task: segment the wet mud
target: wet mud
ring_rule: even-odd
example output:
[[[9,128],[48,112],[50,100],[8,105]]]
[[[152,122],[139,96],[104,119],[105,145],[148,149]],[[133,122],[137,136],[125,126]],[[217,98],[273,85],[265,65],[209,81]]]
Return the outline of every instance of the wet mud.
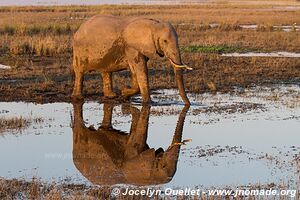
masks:
[[[299,66],[300,58],[246,57],[227,57],[220,55],[216,55],[197,53],[191,54],[183,54],[183,61],[189,60],[188,65],[193,67],[194,71],[185,71],[183,76],[187,93],[222,92],[231,92],[237,87],[242,90],[249,87],[266,83],[295,83],[299,82],[300,73]],[[64,58],[58,59],[47,58],[37,59],[21,59],[9,60],[2,58],[1,62],[10,63],[11,69],[0,70],[0,101],[21,101],[45,103],[50,102],[70,102],[73,85],[74,76],[70,67],[72,61]],[[172,68],[167,60],[154,60],[149,63],[149,68],[148,72],[151,90],[177,88]],[[86,100],[93,100],[104,101],[102,88],[102,79],[99,73],[95,72],[85,74],[84,80],[84,96]],[[130,73],[127,71],[113,73],[113,80],[114,90],[117,94],[121,94],[121,89],[125,86],[130,86]],[[115,101],[124,103],[124,99],[116,99]]]

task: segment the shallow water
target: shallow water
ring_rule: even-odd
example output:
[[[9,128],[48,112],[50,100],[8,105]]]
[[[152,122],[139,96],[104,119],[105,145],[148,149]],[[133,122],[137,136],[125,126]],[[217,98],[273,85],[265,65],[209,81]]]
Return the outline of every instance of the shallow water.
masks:
[[[285,6],[284,5],[280,6],[272,6],[272,8],[263,8],[257,9],[255,10],[264,11],[295,11],[300,10],[300,7],[298,3],[298,6],[296,1],[295,3],[297,4],[293,5]]]
[[[1,162],[0,177],[9,178],[20,178],[30,180],[33,176],[47,182],[53,181],[105,185],[112,185],[121,183],[137,185],[159,185],[170,187],[198,186],[204,188],[261,184],[262,185],[271,183],[280,184],[284,183],[293,188],[300,184],[299,161],[300,147],[299,143],[300,113],[300,85],[272,85],[243,89],[237,88],[236,93],[230,94],[189,94],[192,104],[189,109],[183,106],[176,90],[163,90],[155,92],[152,97],[156,103],[151,108],[139,105],[139,97],[135,98],[133,104],[120,105],[100,104],[96,102],[84,102],[82,109],[80,104],[59,103],[45,104],[21,103],[0,103],[0,118],[8,118],[21,116],[25,118],[44,118],[43,122],[32,125],[21,132],[13,130],[7,131],[0,134],[0,158]],[[178,145],[186,139],[185,145]]]
[[[296,25],[276,25],[272,27],[274,28],[272,29],[277,30],[282,30],[286,32],[297,31],[299,31],[300,30],[300,26]],[[252,24],[246,24],[244,25],[240,25],[241,28],[246,29],[251,29],[255,30],[258,29],[258,25]]]
[[[300,30],[300,26],[298,25],[275,25],[271,27],[273,27],[273,30],[283,31],[286,32],[298,31]],[[242,24],[238,25],[241,29],[257,30],[260,27],[256,24]],[[180,23],[177,25],[182,26],[187,26],[185,25],[199,27],[203,26],[203,24],[189,23]],[[209,23],[210,28],[217,28],[221,26],[220,24],[216,23],[211,23],[210,25]],[[265,28],[267,28],[266,26]]]
[[[295,58],[300,58],[300,53],[286,52],[274,52],[268,53],[252,52],[248,52],[246,53],[230,53],[222,54],[222,56],[235,57],[278,57]]]
[[[11,67],[9,66],[4,65],[0,64],[0,70],[3,69],[11,69]]]

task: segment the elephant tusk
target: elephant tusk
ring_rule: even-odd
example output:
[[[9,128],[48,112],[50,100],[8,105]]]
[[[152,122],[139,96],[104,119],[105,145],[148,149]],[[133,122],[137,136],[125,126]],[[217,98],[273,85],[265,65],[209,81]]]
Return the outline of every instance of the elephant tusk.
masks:
[[[176,146],[186,145],[187,142],[191,142],[193,140],[191,139],[187,139],[185,140],[181,141],[183,142],[176,142],[171,145],[171,147]]]
[[[194,69],[184,64],[180,65],[179,65],[175,63],[170,59],[169,59],[171,63],[172,63],[175,68],[184,68],[188,70],[192,70]]]
[[[192,139],[186,139],[182,141],[183,143],[192,142]]]
[[[188,70],[192,70],[194,69],[186,65],[174,65],[174,67],[179,68],[184,68]]]

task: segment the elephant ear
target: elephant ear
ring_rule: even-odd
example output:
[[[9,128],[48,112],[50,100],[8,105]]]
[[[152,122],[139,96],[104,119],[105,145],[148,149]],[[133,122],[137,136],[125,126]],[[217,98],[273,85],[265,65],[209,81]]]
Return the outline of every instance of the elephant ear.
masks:
[[[124,29],[122,36],[127,46],[135,49],[144,55],[150,58],[156,55],[156,40],[155,33],[156,29],[155,27],[158,22],[153,20],[145,19],[140,19],[129,23]]]

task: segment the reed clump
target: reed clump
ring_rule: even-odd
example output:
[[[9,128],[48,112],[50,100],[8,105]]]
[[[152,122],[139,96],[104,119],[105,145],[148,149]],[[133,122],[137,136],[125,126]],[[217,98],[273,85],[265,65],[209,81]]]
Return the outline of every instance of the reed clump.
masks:
[[[78,26],[72,26],[69,24],[56,24],[40,25],[34,24],[36,25],[4,25],[2,29],[0,26],[0,35],[7,35],[11,36],[13,35],[20,36],[24,36],[29,35],[27,36],[42,35],[69,35],[74,33],[78,28]]]
[[[65,56],[72,53],[71,38],[67,36],[63,37],[55,36],[45,36],[47,37],[39,36],[32,37],[30,36],[25,36],[21,37],[17,40],[13,39],[15,38],[7,36],[2,41],[3,45],[0,48],[0,52],[10,55],[15,56],[52,56],[52,57]],[[1,42],[1,37],[0,40]]]
[[[36,118],[25,118],[21,116],[19,117],[13,117],[9,118],[3,117],[0,118],[0,132],[9,131],[15,131],[19,132],[27,128],[33,123],[41,123],[44,121],[43,118],[40,117]]]

